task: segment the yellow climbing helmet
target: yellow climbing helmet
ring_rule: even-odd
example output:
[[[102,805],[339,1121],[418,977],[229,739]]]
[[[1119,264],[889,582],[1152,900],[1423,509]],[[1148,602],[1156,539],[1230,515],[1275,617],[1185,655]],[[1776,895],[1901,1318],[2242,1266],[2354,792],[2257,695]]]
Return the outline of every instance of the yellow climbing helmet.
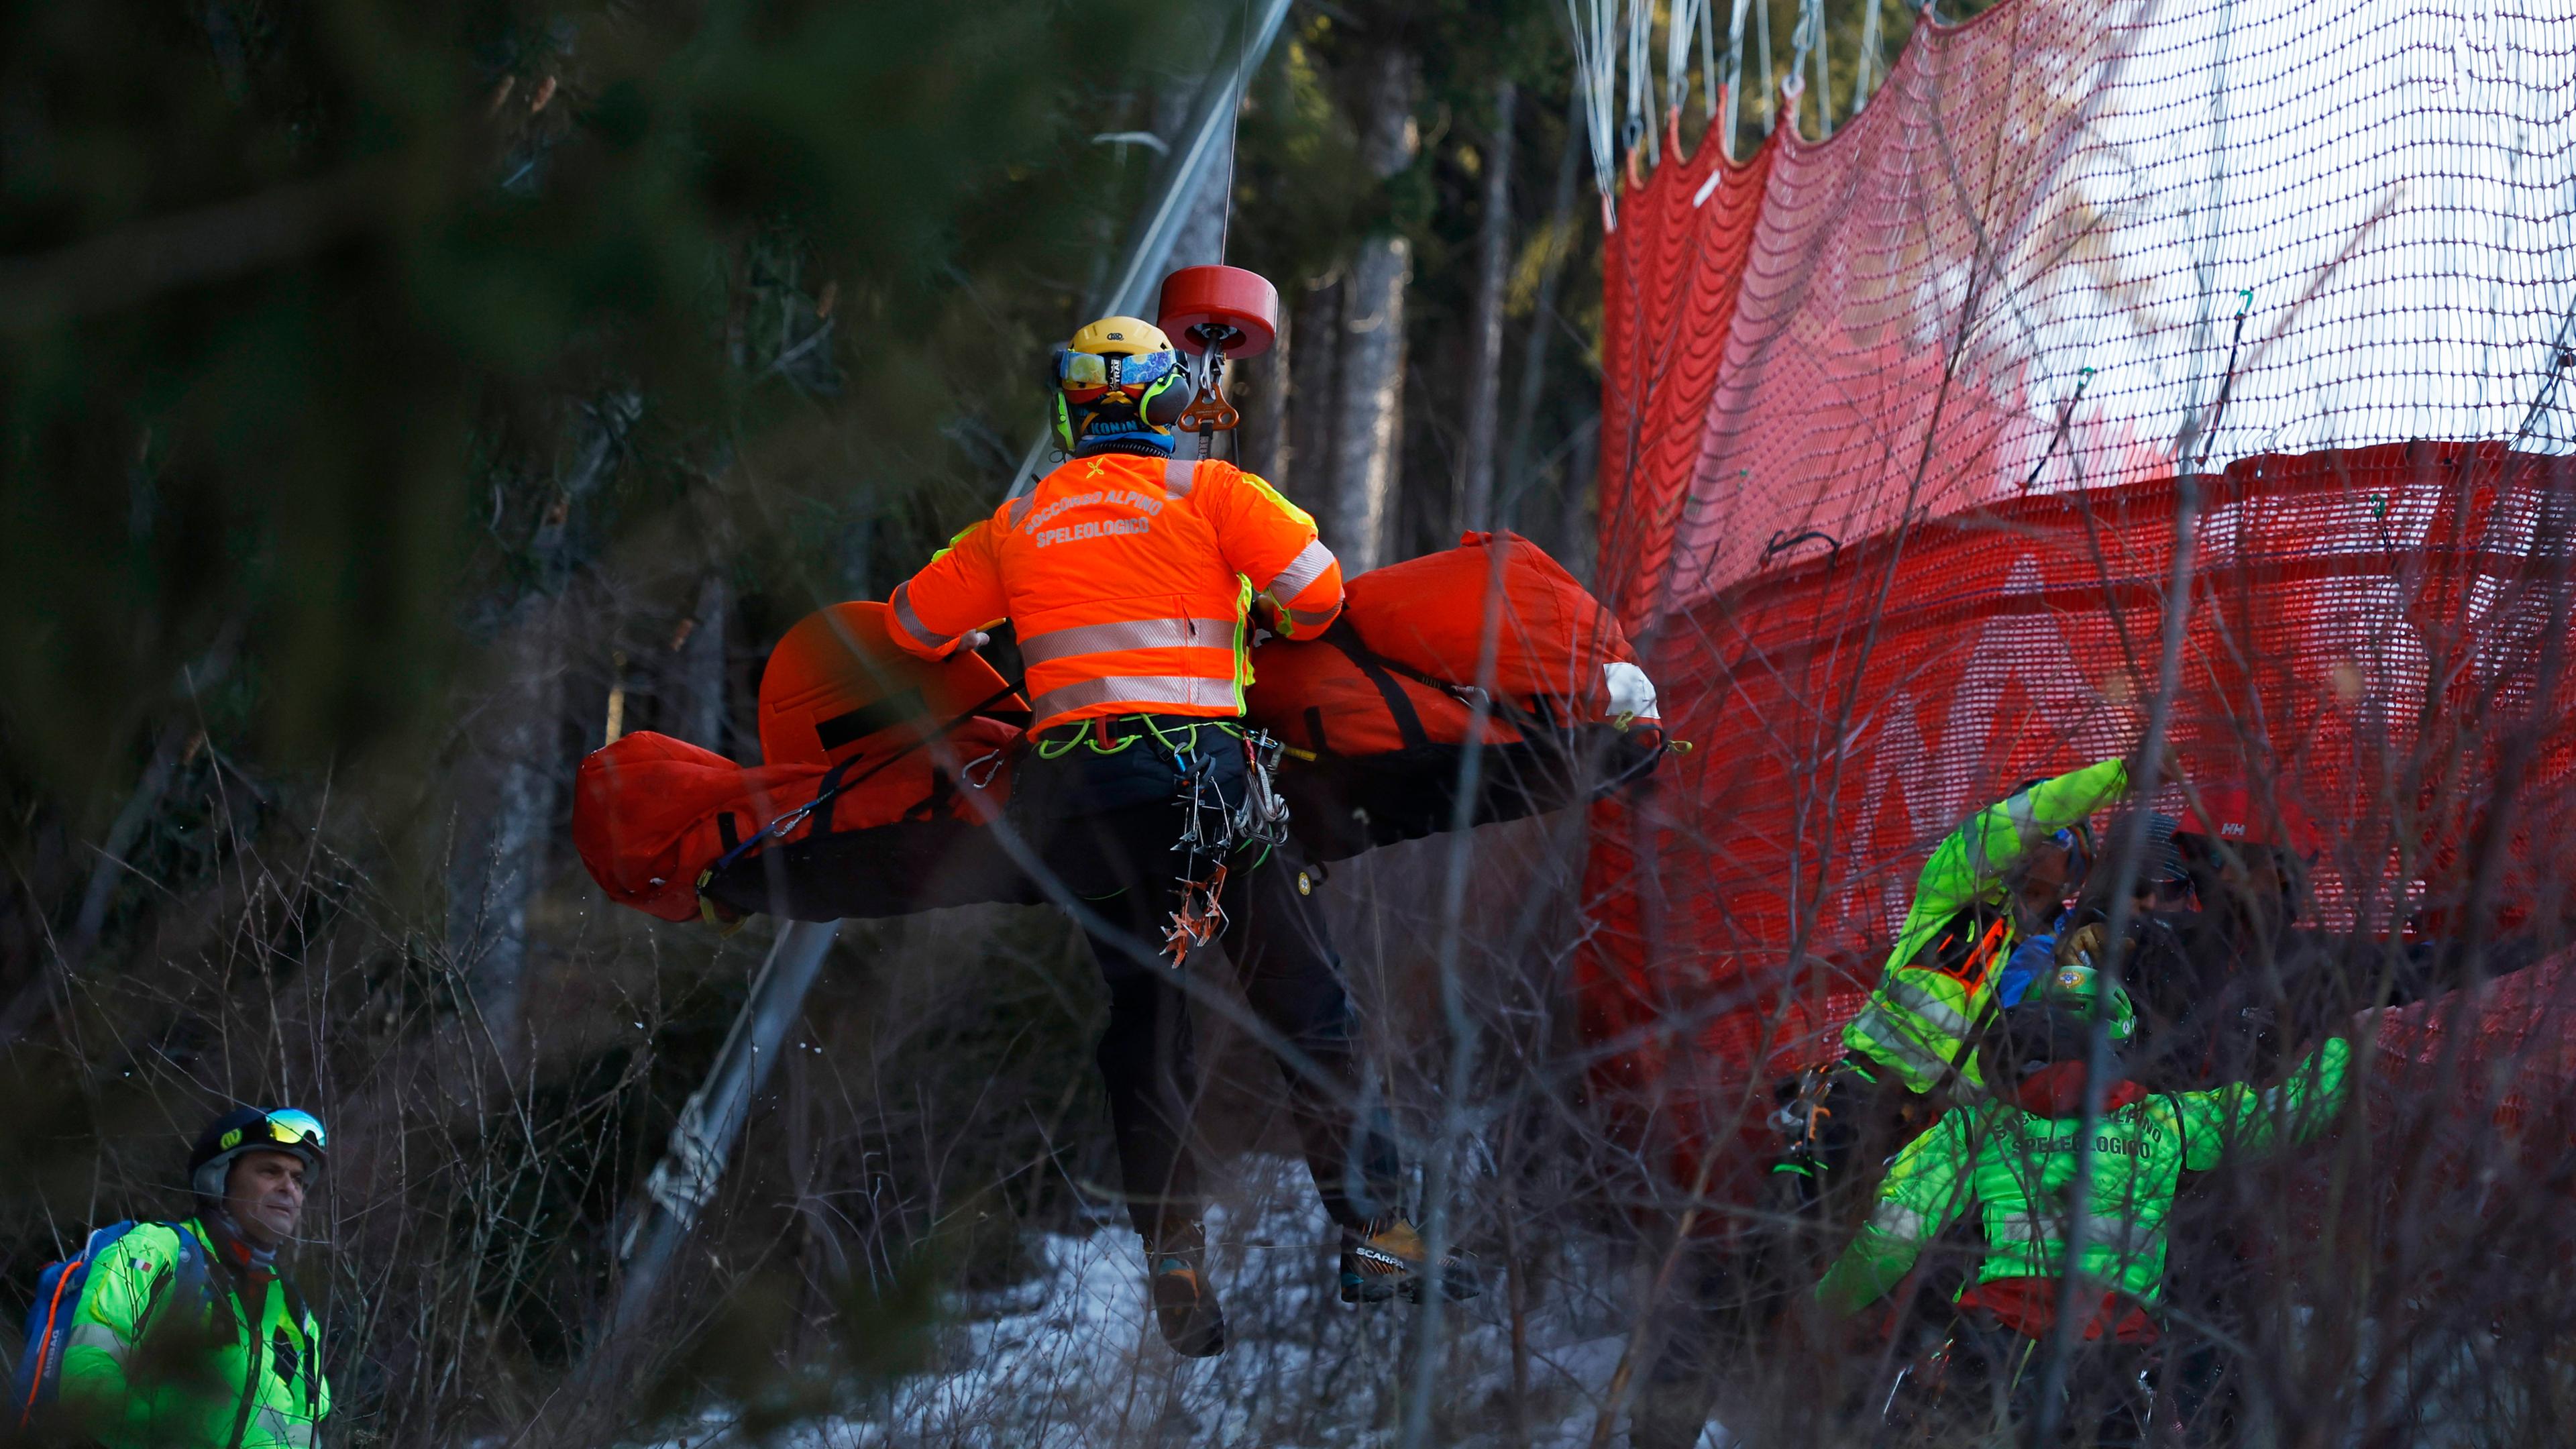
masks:
[[[1167,335],[1153,324],[1133,317],[1111,316],[1087,324],[1054,353],[1052,370],[1056,391],[1054,410],[1058,442],[1070,453],[1086,441],[1127,434],[1168,447],[1169,429],[1187,406],[1194,389],[1189,371]]]
[[[1127,356],[1174,350],[1171,340],[1160,328],[1149,322],[1130,316],[1112,316],[1097,320],[1079,329],[1065,346],[1067,351],[1098,355],[1116,354]]]

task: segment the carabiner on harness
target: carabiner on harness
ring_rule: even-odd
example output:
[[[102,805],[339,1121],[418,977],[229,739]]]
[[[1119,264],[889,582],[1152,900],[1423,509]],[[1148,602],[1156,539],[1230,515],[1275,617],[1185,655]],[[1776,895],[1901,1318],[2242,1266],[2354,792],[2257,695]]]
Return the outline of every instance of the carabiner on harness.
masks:
[[[987,754],[965,762],[959,770],[958,778],[971,788],[979,791],[988,789],[1008,760],[1007,751],[996,749]]]
[[[1247,730],[1241,737],[1246,758],[1247,776],[1245,796],[1235,812],[1234,833],[1242,843],[1258,843],[1269,849],[1286,841],[1289,807],[1275,787],[1275,776],[1285,745],[1264,730]]]

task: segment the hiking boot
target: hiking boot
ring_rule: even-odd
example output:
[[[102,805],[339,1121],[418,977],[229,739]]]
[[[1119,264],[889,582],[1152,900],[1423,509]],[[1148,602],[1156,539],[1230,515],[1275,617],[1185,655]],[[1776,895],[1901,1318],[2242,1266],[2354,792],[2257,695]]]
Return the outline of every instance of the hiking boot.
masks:
[[[1378,1219],[1358,1229],[1344,1228],[1341,1235],[1340,1294],[1343,1303],[1384,1302],[1400,1293],[1410,1302],[1421,1302],[1428,1251],[1417,1229],[1406,1219],[1395,1217]],[[1453,1250],[1444,1256],[1439,1276],[1445,1294],[1451,1301],[1476,1296],[1482,1291],[1473,1257]]]
[[[1220,1355],[1226,1347],[1225,1320],[1206,1272],[1206,1250],[1203,1230],[1196,1222],[1164,1231],[1160,1241],[1146,1240],[1151,1298],[1161,1334],[1172,1350],[1186,1357],[1201,1358]]]

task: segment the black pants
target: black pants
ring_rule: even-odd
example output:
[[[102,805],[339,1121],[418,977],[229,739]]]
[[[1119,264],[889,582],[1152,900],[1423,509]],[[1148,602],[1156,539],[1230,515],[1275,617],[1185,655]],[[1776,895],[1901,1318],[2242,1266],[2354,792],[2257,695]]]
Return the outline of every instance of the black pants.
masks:
[[[1199,1217],[1201,1206],[1189,1125],[1198,1083],[1184,972],[1202,970],[1203,950],[1177,970],[1163,947],[1169,917],[1179,906],[1185,857],[1173,849],[1188,815],[1178,796],[1184,769],[1202,769],[1226,801],[1241,800],[1246,764],[1237,737],[1201,723],[1163,718],[1160,731],[1106,755],[1083,742],[1051,760],[1034,751],[1016,771],[1012,814],[1054,876],[1097,918],[1085,930],[1110,998],[1110,1018],[1097,1049],[1133,1223],[1147,1238]],[[1393,1207],[1397,1166],[1392,1144],[1376,1121],[1360,1122],[1350,1107],[1359,1079],[1350,1048],[1347,998],[1320,910],[1297,888],[1303,860],[1292,842],[1264,852],[1257,846],[1226,858],[1221,941],[1253,1015],[1306,1059],[1306,1067],[1280,1056],[1290,1111],[1323,1205],[1338,1225],[1355,1226]],[[1109,727],[1112,742],[1140,731],[1124,720]]]

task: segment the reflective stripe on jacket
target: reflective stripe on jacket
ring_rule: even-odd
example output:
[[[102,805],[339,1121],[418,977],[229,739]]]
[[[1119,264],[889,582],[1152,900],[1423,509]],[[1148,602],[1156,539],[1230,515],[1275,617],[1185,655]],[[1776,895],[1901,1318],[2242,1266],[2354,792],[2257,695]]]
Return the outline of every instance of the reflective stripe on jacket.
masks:
[[[893,639],[912,653],[942,658],[969,632],[1006,617],[1016,628],[1036,730],[1067,721],[1144,712],[1219,718],[1240,715],[1249,669],[1244,615],[1254,594],[1270,596],[1285,634],[1319,634],[1340,611],[1341,566],[1319,539],[1313,521],[1262,480],[1227,463],[1105,455],[1072,460],[1054,469],[1030,491],[966,530],[890,598]]]
[[[2032,786],[1978,812],[1938,844],[1925,864],[1881,981],[1861,1013],[1844,1029],[1845,1044],[1896,1071],[1916,1094],[1932,1092],[1953,1069],[1970,1084],[1980,1080],[1974,1058],[1964,1048],[2017,941],[2004,883],[2012,870],[2036,844],[2091,815],[2127,790],[2125,761],[2108,759]]]
[[[316,1443],[316,1426],[330,1411],[330,1392],[321,1368],[319,1326],[309,1313],[294,1314],[282,1280],[267,1284],[255,1332],[244,1334],[244,1300],[202,1225],[140,1224],[111,1246],[90,1268],[64,1353],[58,1406],[71,1428],[111,1449],[303,1449]],[[213,1302],[186,1303],[172,1287],[180,1231],[191,1233],[208,1259]]]
[[[2080,1119],[2043,1116],[2003,1102],[1955,1107],[1891,1160],[1876,1212],[1820,1283],[1818,1296],[1835,1311],[1853,1312],[1888,1292],[1910,1271],[1922,1249],[1973,1203],[1981,1208],[1986,1250],[1975,1281],[2062,1276]],[[2208,1090],[2147,1096],[2131,1088],[2113,1095],[2128,1100],[2098,1118],[2083,1277],[2150,1306],[2160,1297],[2166,1254],[2165,1228],[2182,1170],[2208,1170],[2230,1155],[2313,1138],[2332,1118],[2346,1090],[2350,1045],[2340,1038],[2328,1040],[2282,1083],[2261,1089],[2242,1083]]]

